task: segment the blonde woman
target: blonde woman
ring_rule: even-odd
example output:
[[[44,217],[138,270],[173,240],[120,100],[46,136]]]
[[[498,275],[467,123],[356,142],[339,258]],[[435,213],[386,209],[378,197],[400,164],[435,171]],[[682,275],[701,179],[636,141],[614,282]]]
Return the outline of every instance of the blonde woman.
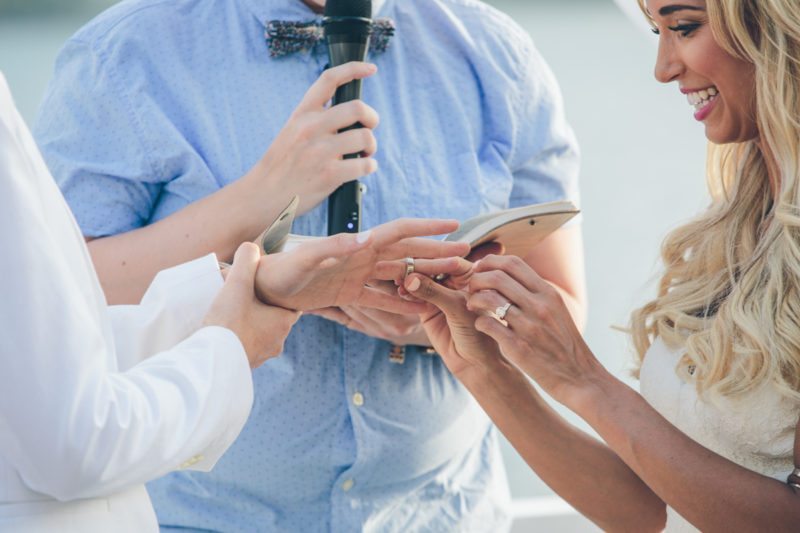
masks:
[[[605,530],[641,531],[795,531],[800,530],[800,434],[800,9],[797,0],[640,0],[658,38],[657,80],[675,84],[688,98],[711,143],[709,178],[713,200],[711,207],[696,220],[672,232],[662,247],[665,270],[657,297],[632,315],[632,332],[639,356],[640,395],[616,379],[602,367],[580,336],[557,292],[528,266],[514,258],[489,256],[476,264],[466,292],[452,291],[416,274],[405,281],[406,289],[444,310],[424,317],[427,332],[455,375],[466,385],[532,468],[560,495]],[[603,439],[598,441],[568,424],[543,401],[524,375],[532,377],[547,393],[585,419]]]

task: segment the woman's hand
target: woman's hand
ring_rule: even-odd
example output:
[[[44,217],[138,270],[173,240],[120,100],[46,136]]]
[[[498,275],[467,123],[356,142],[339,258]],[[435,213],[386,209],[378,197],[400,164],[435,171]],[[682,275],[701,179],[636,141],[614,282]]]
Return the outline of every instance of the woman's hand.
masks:
[[[396,345],[417,345],[428,346],[432,345],[420,321],[419,311],[412,313],[405,313],[400,309],[375,309],[365,306],[347,305],[317,310],[312,313],[334,321],[350,329],[375,338],[386,340]],[[457,288],[465,286],[472,271],[472,263],[459,257],[444,259],[415,259],[414,272],[432,277],[442,275],[447,278],[446,285]],[[405,277],[406,265],[405,261],[382,261],[376,266],[375,279],[369,280],[367,286],[391,295],[399,294],[407,301],[419,301],[405,291],[402,284]],[[405,305],[402,299],[396,301]]]
[[[227,328],[234,332],[240,340],[246,352],[251,368],[256,368],[268,359],[282,353],[284,342],[292,327],[299,318],[300,313],[264,304],[255,295],[255,279],[259,261],[259,249],[254,243],[245,243],[240,246],[235,255],[233,265],[227,272],[224,285],[212,304],[204,320],[203,326],[218,326]]]
[[[418,274],[411,274],[405,281],[403,286],[408,293],[432,305],[420,315],[422,324],[433,346],[440,355],[451,372],[462,381],[475,371],[479,372],[502,358],[497,344],[488,336],[475,329],[475,322],[479,315],[467,308],[468,294],[463,291],[443,286],[429,277]]]
[[[458,221],[422,219],[399,219],[359,234],[343,234],[306,242],[291,251],[262,257],[257,274],[257,293],[262,300],[282,307],[304,311],[324,308],[357,305],[394,312],[419,313],[427,308],[423,303],[405,300],[396,295],[369,286],[368,281],[374,279],[399,279],[404,273],[403,263],[378,263],[405,257],[421,257],[437,259],[436,268],[443,273],[450,273],[460,265],[455,257],[465,255],[469,249],[468,244],[432,240],[419,237],[450,233],[458,227]]]
[[[520,258],[509,256],[488,256],[477,263],[469,283],[468,308],[481,315],[476,321],[475,328],[496,340],[504,356],[529,375],[556,400],[572,408],[594,390],[594,385],[609,375],[591,352],[578,331],[559,293]],[[511,304],[504,317],[507,327],[489,316],[507,303]]]
[[[371,76],[378,70],[373,64],[352,62],[325,70],[317,81],[312,85],[260,161],[242,180],[255,191],[268,194],[272,203],[278,191],[287,197],[278,202],[282,205],[295,195],[300,197],[299,214],[305,213],[325,199],[341,185],[377,171],[377,162],[371,157],[377,151],[377,142],[372,130],[379,124],[379,117],[376,111],[360,99],[335,106],[328,106],[338,87],[351,81]],[[358,153],[363,157],[355,159],[343,159],[344,155]],[[340,131],[359,122],[364,128]]]

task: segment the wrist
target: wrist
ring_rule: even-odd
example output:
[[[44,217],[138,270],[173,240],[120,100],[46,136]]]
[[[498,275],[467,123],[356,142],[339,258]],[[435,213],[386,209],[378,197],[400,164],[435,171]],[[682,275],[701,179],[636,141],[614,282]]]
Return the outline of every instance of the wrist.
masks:
[[[501,356],[487,357],[482,362],[475,362],[466,366],[458,372],[454,372],[454,376],[466,387],[470,390],[480,390],[488,388],[492,389],[503,386],[510,377],[517,375],[524,375],[514,365]]]
[[[236,190],[237,206],[234,210],[246,218],[243,225],[244,229],[244,240],[251,241],[263,232],[266,227],[274,221],[293,196],[292,192],[274,176],[269,164],[263,157],[242,177],[228,186]]]
[[[599,372],[571,391],[566,396],[568,400],[561,402],[567,407],[594,427],[602,419],[617,415],[610,414],[630,403],[630,394],[635,392],[629,387],[603,369],[603,372]]]
[[[256,271],[254,292],[256,297],[264,304],[283,307],[279,301],[278,295],[272,289],[270,285],[270,271],[275,257],[268,255],[263,255],[260,260]]]

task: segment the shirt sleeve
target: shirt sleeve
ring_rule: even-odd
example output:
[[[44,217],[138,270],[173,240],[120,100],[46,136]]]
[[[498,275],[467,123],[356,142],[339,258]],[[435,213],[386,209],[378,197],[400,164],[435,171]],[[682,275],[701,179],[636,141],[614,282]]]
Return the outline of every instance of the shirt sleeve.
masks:
[[[131,32],[98,37],[92,33],[72,38],[60,52],[56,62],[54,76],[47,89],[34,126],[34,135],[51,172],[59,185],[84,235],[91,237],[102,237],[126,232],[147,225],[159,211],[174,212],[198,198],[217,191],[220,185],[206,159],[193,144],[194,135],[186,117],[194,116],[194,107],[205,104],[192,99],[190,91],[170,84],[170,64],[159,60],[159,53],[170,54],[171,50],[159,51],[145,45],[146,36]],[[185,193],[189,185],[193,192],[191,196]]]
[[[133,102],[130,93],[132,89],[122,75],[108,65],[106,54],[95,51],[89,44],[73,39],[62,49],[56,61],[54,77],[47,89],[34,126],[34,135],[51,172],[61,188],[84,234],[93,237],[105,236],[145,226],[162,187],[163,176],[150,156],[142,134],[141,114],[144,101]]]
[[[213,300],[223,284],[215,253],[162,271],[156,275],[139,305],[116,305],[108,308],[114,333],[119,369],[125,371],[152,355],[178,344],[200,328],[203,320]]]
[[[526,34],[519,39],[518,66],[519,81],[511,94],[511,118],[513,126],[513,139],[508,158],[508,164],[514,176],[514,183],[511,195],[511,207],[544,201],[569,200],[578,205],[580,201],[578,180],[580,161],[579,148],[573,131],[566,119],[563,100],[558,84],[550,68],[535,47],[530,37]]]
[[[122,373],[117,368],[114,342],[102,294],[84,244],[64,202],[42,162],[28,131],[13,108],[4,84],[0,82],[0,242],[9,260],[0,264],[0,320],[4,324],[0,342],[0,442],[2,457],[31,489],[63,501],[111,494],[181,468],[209,469],[238,434],[248,417],[253,398],[252,375],[242,345],[230,330],[214,327],[201,329],[177,345],[169,347]]]

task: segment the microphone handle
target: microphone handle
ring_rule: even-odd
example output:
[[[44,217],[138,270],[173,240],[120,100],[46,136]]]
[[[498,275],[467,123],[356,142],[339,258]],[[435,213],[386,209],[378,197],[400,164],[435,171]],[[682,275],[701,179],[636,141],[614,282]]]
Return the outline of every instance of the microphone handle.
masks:
[[[361,228],[361,185],[358,179],[341,185],[331,194],[328,200],[328,235],[334,235],[340,233],[358,233]],[[354,100],[361,98],[362,80],[355,80],[338,88],[333,100],[333,105]],[[341,130],[340,133],[354,129],[362,128],[363,124],[357,123]],[[362,156],[358,153],[344,155],[344,159],[356,159]]]
[[[334,235],[340,233],[358,233],[361,228],[361,200],[362,192],[361,185],[358,180],[353,180],[338,187],[328,198],[328,235]],[[331,65],[340,65],[353,60],[365,60],[369,43],[369,37],[358,33],[356,38],[346,34],[342,36],[336,35],[328,35],[329,56]],[[362,91],[362,80],[358,79],[341,86],[336,91],[332,102],[334,106],[338,104],[361,99]],[[359,122],[340,131],[341,132],[364,127]],[[361,158],[360,154],[346,154],[343,159],[352,159]]]

